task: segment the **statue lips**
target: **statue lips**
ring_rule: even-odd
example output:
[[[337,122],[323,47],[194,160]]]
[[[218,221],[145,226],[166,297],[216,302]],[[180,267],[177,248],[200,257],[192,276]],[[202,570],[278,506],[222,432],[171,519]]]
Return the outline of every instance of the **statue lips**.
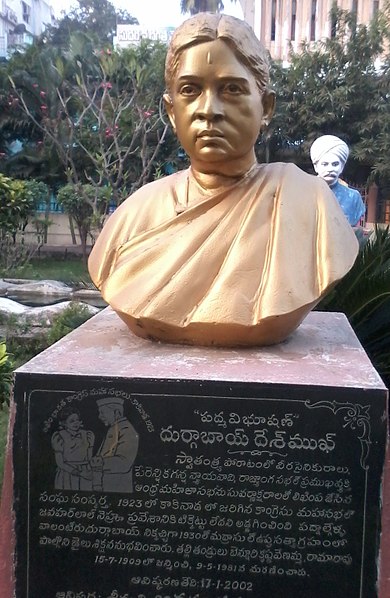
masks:
[[[203,137],[209,138],[224,137],[223,133],[220,131],[216,129],[205,129],[200,131],[197,135],[198,138],[205,138]]]
[[[220,144],[220,140],[224,140],[224,135],[220,130],[214,129],[205,129],[200,131],[197,135],[197,141],[200,141],[202,146],[215,146]]]

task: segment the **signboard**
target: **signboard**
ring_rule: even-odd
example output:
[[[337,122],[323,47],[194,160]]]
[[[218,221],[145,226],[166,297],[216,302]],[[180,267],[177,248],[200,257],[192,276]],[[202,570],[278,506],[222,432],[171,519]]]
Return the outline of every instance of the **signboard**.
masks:
[[[351,389],[267,387],[257,384],[154,380],[132,380],[18,375],[15,388],[18,416],[15,429],[15,504],[17,520],[17,596],[104,598],[200,597],[204,598],[276,596],[328,598],[332,587],[332,598],[374,598],[376,594],[380,485],[386,431],[383,395]]]
[[[126,47],[132,44],[138,44],[143,39],[147,39],[153,41],[159,41],[168,44],[175,28],[173,27],[158,28],[144,27],[136,25],[122,24],[118,24],[115,38],[114,39],[114,46]]]

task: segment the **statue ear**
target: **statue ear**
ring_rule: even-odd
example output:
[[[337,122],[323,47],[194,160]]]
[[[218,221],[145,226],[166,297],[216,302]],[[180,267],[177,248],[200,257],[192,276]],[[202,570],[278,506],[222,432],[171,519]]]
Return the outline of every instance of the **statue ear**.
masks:
[[[276,100],[275,93],[274,91],[265,90],[262,95],[263,116],[262,121],[262,128],[267,127],[270,122],[272,118],[274,112]]]
[[[173,109],[173,103],[171,98],[169,94],[165,93],[163,96],[163,99],[166,111],[172,127],[174,132],[176,132],[175,117]]]

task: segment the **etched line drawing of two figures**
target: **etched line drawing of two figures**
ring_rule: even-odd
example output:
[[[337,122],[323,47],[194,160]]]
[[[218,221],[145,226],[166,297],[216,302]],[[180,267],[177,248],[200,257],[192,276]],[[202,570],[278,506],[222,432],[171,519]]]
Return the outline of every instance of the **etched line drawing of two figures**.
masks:
[[[54,451],[57,468],[54,483],[55,489],[62,490],[75,490],[129,493],[133,492],[133,478],[132,471],[134,462],[138,452],[139,438],[138,434],[130,422],[124,415],[123,399],[115,397],[106,397],[96,401],[98,409],[98,417],[108,429],[102,443],[94,455],[95,434],[91,431],[83,429],[83,424],[80,413],[76,408],[71,407],[62,410],[59,416],[59,430],[52,435],[51,444]]]

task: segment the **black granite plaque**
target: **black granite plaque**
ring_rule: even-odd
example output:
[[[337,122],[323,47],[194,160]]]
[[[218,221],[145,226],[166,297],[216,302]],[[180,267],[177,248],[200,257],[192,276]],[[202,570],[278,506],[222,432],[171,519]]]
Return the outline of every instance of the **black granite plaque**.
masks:
[[[150,598],[241,597],[370,598],[376,596],[380,490],[386,434],[385,392],[334,388],[169,380],[134,380],[17,374],[15,392],[17,415],[14,438],[15,506],[17,521],[17,598]]]

